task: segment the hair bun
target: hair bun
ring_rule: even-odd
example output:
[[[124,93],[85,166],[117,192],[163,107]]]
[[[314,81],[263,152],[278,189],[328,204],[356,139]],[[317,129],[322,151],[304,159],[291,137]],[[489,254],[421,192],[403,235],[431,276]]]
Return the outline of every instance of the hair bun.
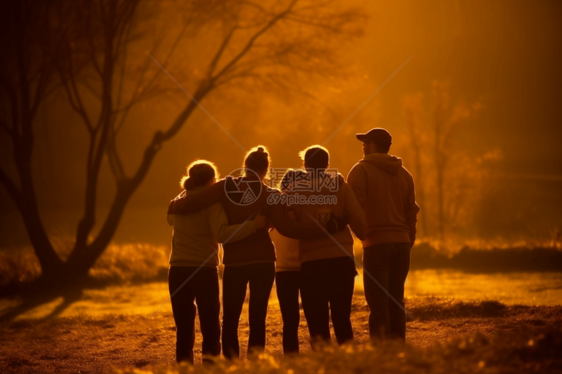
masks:
[[[264,153],[264,148],[262,147],[258,147],[257,152],[262,153]]]

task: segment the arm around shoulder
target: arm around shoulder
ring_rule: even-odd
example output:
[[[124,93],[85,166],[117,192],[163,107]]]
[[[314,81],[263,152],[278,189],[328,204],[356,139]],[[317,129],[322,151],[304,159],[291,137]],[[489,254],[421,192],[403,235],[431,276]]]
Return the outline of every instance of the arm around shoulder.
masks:
[[[207,208],[207,215],[209,224],[213,235],[217,241],[221,243],[234,242],[242,240],[256,232],[256,227],[253,220],[248,220],[240,224],[229,225],[228,218],[221,204],[220,203],[216,203]]]
[[[169,203],[168,214],[184,214],[200,210],[220,201],[224,193],[224,180],[222,180],[199,192],[186,194],[181,194]]]

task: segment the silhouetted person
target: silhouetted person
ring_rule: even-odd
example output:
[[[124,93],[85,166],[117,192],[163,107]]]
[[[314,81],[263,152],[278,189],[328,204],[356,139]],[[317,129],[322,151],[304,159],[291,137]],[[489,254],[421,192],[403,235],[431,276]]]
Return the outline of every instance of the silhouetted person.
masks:
[[[266,319],[268,302],[275,275],[275,250],[266,227],[235,243],[228,242],[223,245],[224,252],[223,299],[223,319],[222,346],[224,356],[229,359],[240,357],[238,334],[238,326],[248,284],[250,289],[249,316],[250,334],[248,344],[249,350],[263,350],[266,342]],[[294,238],[325,236],[325,232],[313,223],[306,225],[290,219],[285,204],[271,204],[268,199],[272,194],[279,194],[279,191],[269,188],[262,182],[269,171],[270,159],[264,147],[256,147],[247,153],[244,162],[245,177],[227,177],[209,188],[196,194],[182,194],[172,201],[167,212],[178,214],[196,211],[216,202],[221,202],[225,210],[230,224],[242,224],[248,219],[258,214],[265,214],[282,235]]]
[[[299,240],[299,247],[301,255],[301,295],[303,307],[313,345],[319,339],[330,342],[330,315],[338,345],[354,339],[350,317],[356,270],[353,255],[353,238],[346,224],[343,229],[332,235],[325,235],[317,239]],[[360,238],[364,238],[366,227],[365,215],[360,206],[351,187],[339,176],[330,176],[324,172],[329,165],[329,153],[323,146],[312,146],[301,152],[308,178],[302,183],[296,182],[290,193],[307,197],[306,202],[290,205],[300,223],[314,222],[325,227],[330,216],[346,217],[353,232]]]
[[[263,216],[258,216],[256,221],[251,221],[243,226],[237,224],[229,226],[227,216],[220,203],[215,203],[200,211],[184,215],[168,214],[168,223],[173,226],[172,250],[170,255],[169,286],[173,314],[177,329],[176,358],[178,362],[185,361],[194,363],[193,350],[195,335],[195,316],[198,308],[201,331],[203,336],[202,351],[203,355],[220,356],[220,318],[219,283],[217,269],[219,263],[218,252],[218,242],[234,242],[243,239],[265,227],[266,221]],[[188,168],[188,177],[184,177],[181,182],[187,194],[197,193],[214,184],[217,176],[216,168],[212,163],[202,160],[193,162]]]
[[[394,337],[405,339],[406,328],[404,302],[404,284],[409,271],[410,259],[410,250],[415,241],[417,215],[419,208],[415,200],[414,182],[412,176],[402,165],[402,159],[388,154],[392,141],[391,133],[381,128],[374,128],[364,134],[357,134],[357,139],[363,142],[364,158],[357,163],[349,173],[348,180],[366,214],[368,229],[366,237],[362,242],[364,250],[363,261],[365,271],[364,278],[364,289],[367,302],[370,308],[369,329],[370,337]],[[367,273],[374,277],[384,289],[375,283]],[[385,290],[395,299],[397,303],[390,299]]]
[[[270,236],[275,245],[277,259],[276,264],[276,290],[283,322],[283,335],[282,342],[284,354],[299,353],[299,338],[298,333],[300,318],[299,293],[301,285],[301,263],[298,240],[284,236],[276,230],[271,230]],[[286,191],[295,179],[295,175],[305,172],[301,171],[288,170],[281,181],[280,187],[281,191]]]

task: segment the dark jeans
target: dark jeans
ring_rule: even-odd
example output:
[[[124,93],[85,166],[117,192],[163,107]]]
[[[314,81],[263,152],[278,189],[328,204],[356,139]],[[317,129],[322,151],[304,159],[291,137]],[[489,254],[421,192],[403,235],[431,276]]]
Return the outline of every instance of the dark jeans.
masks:
[[[370,308],[369,325],[370,337],[385,337],[406,339],[406,322],[404,304],[404,284],[409,271],[410,259],[410,243],[385,243],[365,248],[363,262],[365,271],[364,278],[364,289],[367,302]],[[369,273],[380,283],[379,287],[365,272]],[[391,299],[380,286],[384,288],[398,303]]]
[[[230,359],[239,357],[240,353],[238,337],[238,325],[244,302],[248,283],[250,290],[249,313],[249,324],[250,330],[248,346],[248,350],[255,349],[264,349],[266,340],[266,320],[268,303],[275,276],[275,264],[271,262],[237,266],[225,266],[223,278],[223,320],[222,343],[223,353],[226,358]]]
[[[329,323],[331,315],[334,331],[338,344],[342,344],[353,339],[353,332],[350,318],[355,276],[357,274],[354,261],[348,257],[340,257],[338,258],[317,260],[303,263],[301,269],[302,282],[301,289],[301,295],[304,313],[306,318],[312,342],[320,338],[326,341],[331,341]]]
[[[276,285],[278,298],[283,321],[283,350],[285,354],[299,352],[299,341],[298,332],[300,319],[299,298],[299,292],[301,281],[301,275],[300,271],[283,271],[276,273]]]
[[[203,337],[202,350],[203,355],[220,355],[220,317],[219,282],[216,268],[202,267],[197,271],[198,267],[186,267],[172,266],[169,270],[169,291],[171,296],[179,287],[179,291],[171,298],[173,314],[177,329],[176,354],[177,362],[186,361],[193,363],[193,350],[195,339],[195,324],[196,308],[198,308],[201,331]],[[198,272],[181,288],[182,283],[196,271]]]

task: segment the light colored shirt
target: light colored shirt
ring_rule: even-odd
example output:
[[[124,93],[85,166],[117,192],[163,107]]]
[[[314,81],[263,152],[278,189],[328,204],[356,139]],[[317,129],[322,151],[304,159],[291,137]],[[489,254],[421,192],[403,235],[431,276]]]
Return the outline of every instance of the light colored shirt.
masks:
[[[271,239],[275,246],[276,256],[276,272],[289,271],[299,271],[301,267],[301,261],[298,240],[281,235],[276,229],[269,232]]]
[[[228,219],[221,203],[215,203],[205,208],[189,214],[168,214],[167,219],[169,224],[173,226],[172,249],[170,259],[170,266],[185,266],[196,267],[200,266],[215,267],[219,264],[218,243],[233,242],[241,240],[256,232],[256,228],[252,220],[241,224],[229,225]],[[187,194],[194,193],[204,190],[203,186],[187,190]]]

